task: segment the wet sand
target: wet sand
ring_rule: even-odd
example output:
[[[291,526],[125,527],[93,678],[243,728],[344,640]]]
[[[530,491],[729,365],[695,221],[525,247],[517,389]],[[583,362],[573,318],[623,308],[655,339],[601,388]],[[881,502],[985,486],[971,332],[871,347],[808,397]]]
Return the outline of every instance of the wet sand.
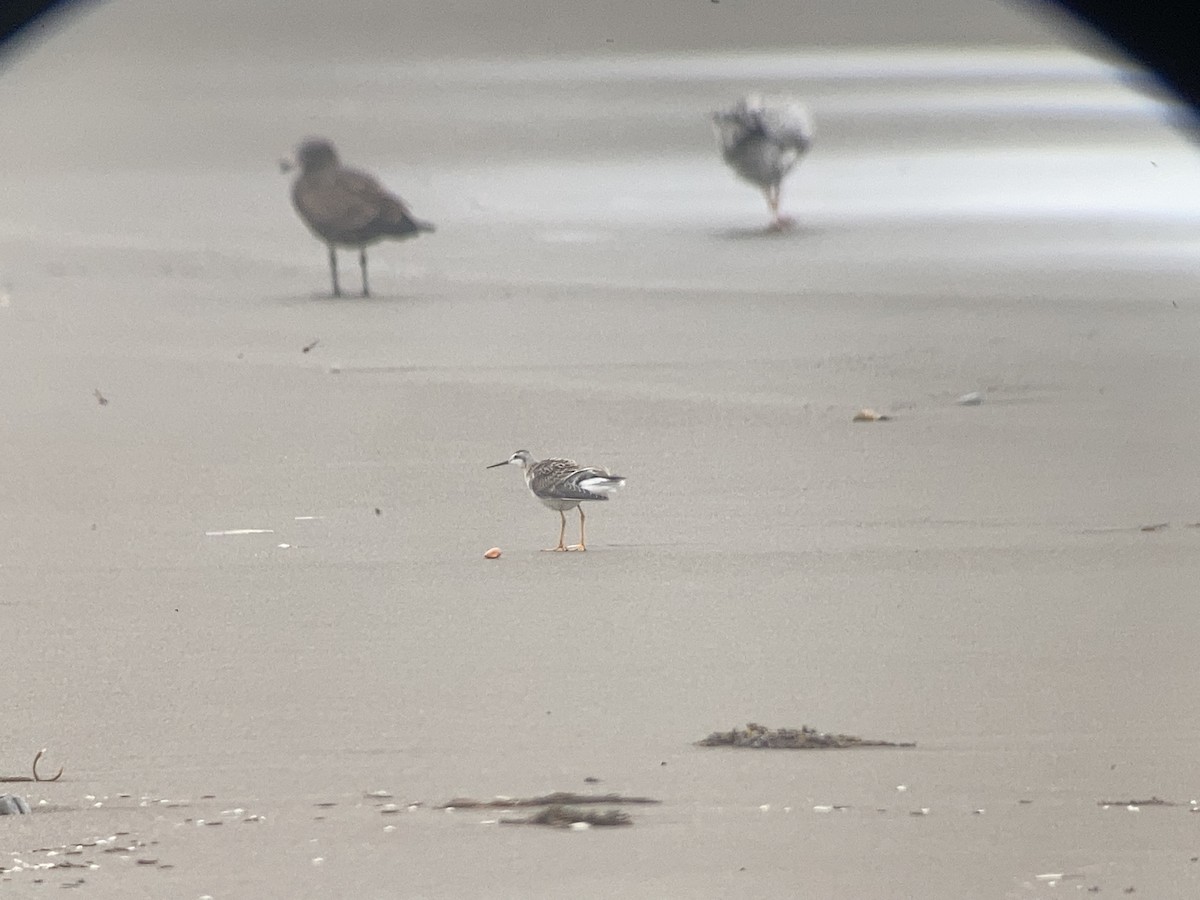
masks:
[[[0,774],[21,774],[40,745],[62,782],[6,786],[47,807],[0,823],[0,868],[67,860],[99,866],[3,872],[0,890],[24,898],[79,879],[92,897],[1032,897],[1098,886],[1104,896],[1193,897],[1200,888],[1194,767],[1199,517],[1195,196],[1200,164],[1158,106],[1008,7],[919,6],[933,51],[913,21],[848,23],[829,11],[784,41],[785,3],[750,22],[713,3],[737,27],[654,28],[631,9],[592,6],[579,22],[502,15],[491,39],[422,11],[389,42],[383,5],[322,31],[301,17],[209,21],[135,2],[110,4],[9,62],[0,79],[0,109],[10,134],[0,193],[0,326],[5,336],[0,602],[7,692]],[[373,299],[328,299],[325,252],[295,217],[274,160],[308,133],[325,134],[440,227],[436,236],[372,250]],[[818,144],[783,192],[796,232],[763,238],[766,204],[720,164],[704,115],[754,85],[805,95],[818,117]],[[588,515],[588,554],[545,554],[558,524],[511,471],[483,469],[521,447],[612,467],[629,486]],[[452,796],[533,795],[559,789],[656,796],[629,828],[572,833],[491,825],[492,811],[432,811]],[[917,749],[807,752],[698,749],[690,742],[749,721],[917,742]],[[1096,801],[1154,796],[1183,806],[1103,809]],[[888,423],[850,423],[864,405],[893,415]],[[70,856],[43,852],[116,837]]]

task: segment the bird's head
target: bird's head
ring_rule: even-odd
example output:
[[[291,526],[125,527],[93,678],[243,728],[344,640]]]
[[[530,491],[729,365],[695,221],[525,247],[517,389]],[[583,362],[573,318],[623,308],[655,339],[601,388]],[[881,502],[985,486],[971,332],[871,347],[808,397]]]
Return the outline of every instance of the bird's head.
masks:
[[[503,461],[487,466],[487,468],[493,468],[508,465],[518,465],[524,469],[533,462],[533,455],[527,450],[518,450],[507,459]]]
[[[302,172],[310,172],[338,164],[338,158],[336,150],[332,142],[322,138],[311,138],[303,141],[296,150],[297,163]]]

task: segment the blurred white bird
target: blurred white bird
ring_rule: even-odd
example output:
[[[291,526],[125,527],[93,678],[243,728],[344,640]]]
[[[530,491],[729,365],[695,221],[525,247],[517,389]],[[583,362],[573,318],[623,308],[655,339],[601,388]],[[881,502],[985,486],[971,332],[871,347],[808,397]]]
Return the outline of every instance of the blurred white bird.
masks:
[[[814,131],[811,117],[803,106],[794,100],[783,98],[768,101],[756,93],[739,100],[731,109],[712,114],[724,161],[742,178],[756,185],[763,191],[772,215],[771,230],[782,230],[792,225],[792,220],[779,214],[780,186],[785,177],[809,149]]]

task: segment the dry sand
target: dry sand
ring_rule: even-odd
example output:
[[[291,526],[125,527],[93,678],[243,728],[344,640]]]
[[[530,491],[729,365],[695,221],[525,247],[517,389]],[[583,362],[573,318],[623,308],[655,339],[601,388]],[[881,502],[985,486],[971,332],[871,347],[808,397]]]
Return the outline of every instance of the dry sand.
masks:
[[[95,897],[662,897],[969,898],[1057,896],[1090,888],[1157,898],[1200,896],[1195,750],[1200,522],[1196,201],[1200,164],[1156,106],[1013,8],[944,0],[851,16],[827,2],[798,22],[791,5],[674,4],[662,22],[636,4],[492,5],[485,17],[380,2],[334,16],[311,1],[275,11],[130,0],[106,4],[9,59],[0,77],[5,166],[0,176],[0,331],[4,336],[0,573],[5,699],[0,774],[20,774],[39,745],[62,782],[10,786],[46,808],[0,821],[0,867],[70,860],[99,866],[0,873],[4,897],[38,897],[64,883]],[[306,133],[326,134],[440,227],[436,235],[372,252],[374,300],[328,300],[324,252],[295,218],[274,161]],[[718,163],[705,113],[753,85],[807,96],[821,127],[817,148],[784,192],[797,232],[764,239],[765,204]],[[509,471],[483,469],[519,447],[611,466],[630,480],[624,494],[590,514],[588,554],[541,554],[558,525]],[[630,828],[574,833],[484,825],[491,811],[432,812],[447,798],[588,789],[655,796]],[[702,750],[690,742],[750,720],[918,742],[918,749],[806,753]],[[1153,795],[1185,804],[1131,812],[1096,802]],[[860,405],[891,413],[888,423],[851,424]],[[43,851],[117,836],[69,857]]]

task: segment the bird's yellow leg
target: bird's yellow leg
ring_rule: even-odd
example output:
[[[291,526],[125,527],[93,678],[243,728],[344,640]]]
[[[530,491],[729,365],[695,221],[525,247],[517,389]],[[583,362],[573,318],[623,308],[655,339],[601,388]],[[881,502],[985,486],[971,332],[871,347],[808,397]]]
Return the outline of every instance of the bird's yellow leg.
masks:
[[[580,514],[580,543],[576,545],[571,545],[566,549],[573,550],[586,551],[585,530],[585,517],[582,505],[577,508]]]
[[[568,549],[565,545],[565,530],[566,524],[564,511],[559,510],[561,523],[559,541],[557,546],[553,548],[543,548],[544,552],[565,551]]]

